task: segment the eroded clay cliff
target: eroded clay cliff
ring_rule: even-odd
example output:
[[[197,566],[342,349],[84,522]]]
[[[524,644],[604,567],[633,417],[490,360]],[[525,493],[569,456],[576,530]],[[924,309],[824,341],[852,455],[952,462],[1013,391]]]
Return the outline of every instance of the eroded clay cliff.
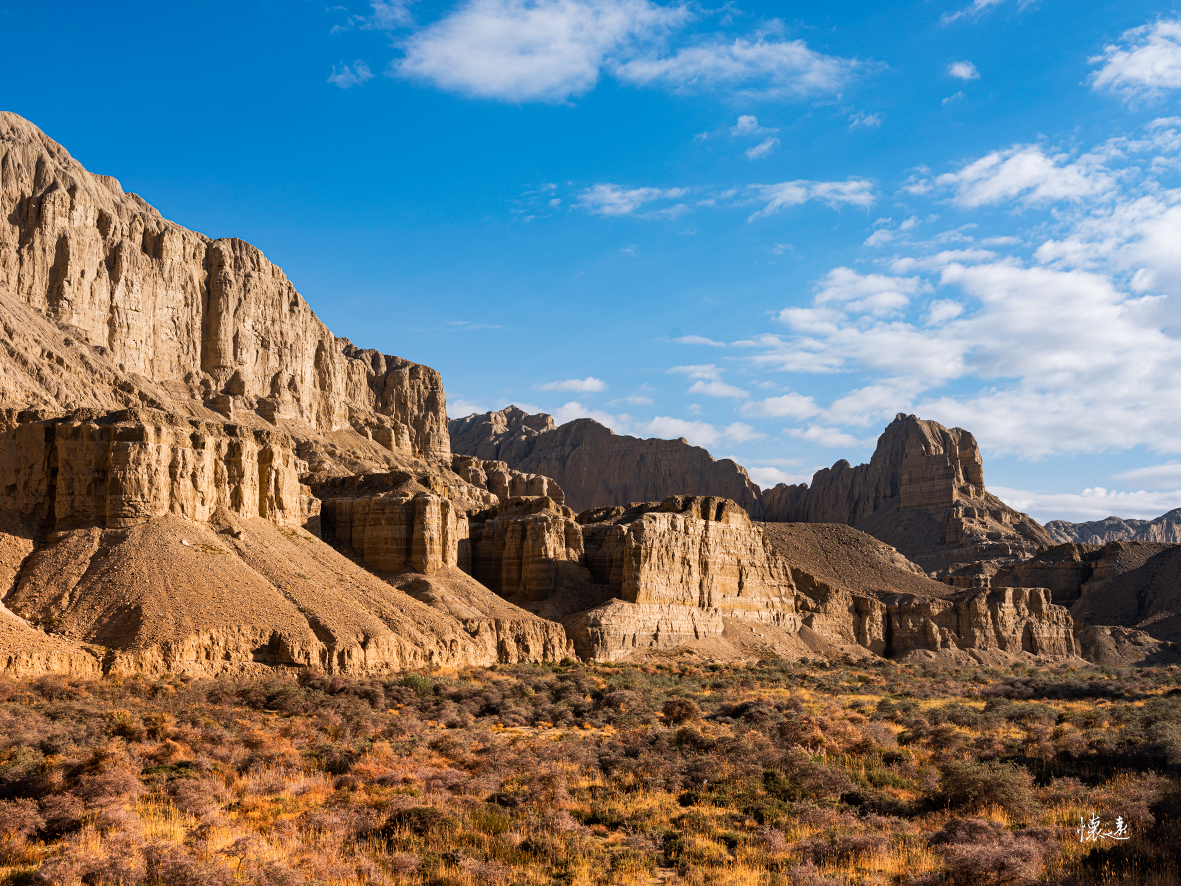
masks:
[[[530,415],[513,405],[502,410],[454,419],[450,425],[452,451],[484,460],[500,460],[513,469],[552,478],[564,491],[567,505],[576,510],[664,499],[673,495],[721,496],[735,501],[757,520],[763,514],[759,491],[743,467],[728,459],[715,460],[706,450],[681,440],[644,439],[617,434],[590,418],[578,419],[557,427],[549,414]]]
[[[882,434],[870,462],[853,468],[844,460],[816,473],[811,485],[779,485],[762,493],[768,521],[848,524],[856,527],[891,545],[928,570],[944,572],[975,561],[994,559],[1012,561],[1033,555],[1040,545],[1053,543],[1043,527],[1026,515],[1014,510],[984,488],[981,452],[973,436],[960,428],[948,429],[936,423],[900,413]]]
[[[118,408],[147,405],[213,420],[220,416],[248,425],[267,423],[298,437],[320,437],[348,429],[386,451],[429,459],[450,457],[445,402],[440,376],[428,367],[356,347],[329,332],[283,273],[255,247],[236,238],[213,240],[167,220],[137,195],[125,193],[114,178],[92,174],[32,124],[4,111],[0,117],[0,289],[45,318],[32,331],[10,321],[4,326],[9,345],[0,354],[7,406],[17,408]],[[59,340],[61,353],[36,347],[41,332]],[[102,363],[98,379],[88,369],[92,363]]]

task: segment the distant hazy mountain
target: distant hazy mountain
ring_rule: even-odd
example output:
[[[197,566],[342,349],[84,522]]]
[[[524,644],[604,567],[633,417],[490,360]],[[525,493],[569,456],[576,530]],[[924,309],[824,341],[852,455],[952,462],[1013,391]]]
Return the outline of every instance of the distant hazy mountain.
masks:
[[[1112,516],[1100,521],[1076,523],[1065,521],[1052,521],[1045,524],[1045,529],[1060,543],[1070,542],[1099,544],[1121,540],[1170,543],[1181,543],[1181,507],[1152,520],[1123,519]]]

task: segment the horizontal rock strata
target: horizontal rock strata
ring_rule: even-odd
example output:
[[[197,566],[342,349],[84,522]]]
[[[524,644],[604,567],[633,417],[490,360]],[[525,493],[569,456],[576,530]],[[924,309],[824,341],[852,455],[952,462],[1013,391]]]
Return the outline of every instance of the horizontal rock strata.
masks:
[[[282,525],[299,525],[307,520],[309,503],[299,480],[300,465],[288,437],[233,425],[214,424],[149,410],[130,410],[104,414],[83,411],[59,418],[44,419],[36,412],[0,412],[0,508],[45,522],[54,530],[94,525],[106,528],[124,527],[169,514],[204,522],[222,508],[244,517],[262,517]]]

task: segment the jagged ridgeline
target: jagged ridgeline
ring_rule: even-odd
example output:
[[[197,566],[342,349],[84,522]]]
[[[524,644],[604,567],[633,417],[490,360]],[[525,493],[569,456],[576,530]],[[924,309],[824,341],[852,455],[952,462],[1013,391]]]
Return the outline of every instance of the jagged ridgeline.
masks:
[[[582,657],[608,659],[672,653],[723,659],[810,655],[913,656],[970,662],[1073,656],[1079,651],[1070,614],[1045,588],[1012,569],[1052,541],[1041,527],[985,492],[978,448],[969,434],[904,415],[889,426],[869,466],[838,464],[806,486],[760,491],[740,466],[683,443],[619,437],[588,420],[557,428],[548,418],[507,411],[448,424],[442,380],[435,370],[338,339],[321,323],[281,270],[243,240],[208,238],[172,223],[110,178],[91,174],[27,120],[0,113],[0,593],[0,669],[16,673],[235,673],[312,670],[344,674]]]

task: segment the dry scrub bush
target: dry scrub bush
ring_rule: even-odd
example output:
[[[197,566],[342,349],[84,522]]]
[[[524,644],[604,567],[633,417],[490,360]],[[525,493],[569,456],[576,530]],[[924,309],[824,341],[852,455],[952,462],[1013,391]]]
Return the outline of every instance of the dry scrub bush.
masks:
[[[0,884],[74,884],[465,884],[752,883],[1015,883],[1035,880],[1090,885],[1119,872],[1139,884],[1176,874],[1173,823],[1181,818],[1174,727],[1181,719],[1178,671],[916,669],[887,662],[684,666],[513,666],[453,674],[421,673],[358,681],[303,672],[298,679],[0,681]],[[1133,840],[1080,849],[1071,823],[1091,811],[1131,822]]]

